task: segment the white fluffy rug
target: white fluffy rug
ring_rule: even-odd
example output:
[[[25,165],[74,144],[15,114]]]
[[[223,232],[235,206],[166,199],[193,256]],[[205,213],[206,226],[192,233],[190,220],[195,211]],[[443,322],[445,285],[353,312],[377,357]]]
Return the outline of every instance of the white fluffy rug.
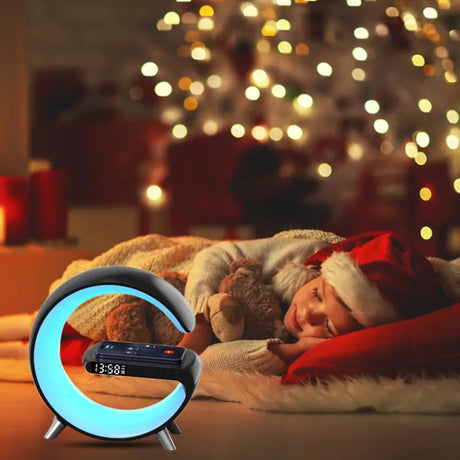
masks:
[[[314,384],[281,385],[277,376],[239,374],[227,371],[215,371],[202,374],[199,385],[194,397],[209,397],[224,401],[238,402],[249,409],[293,413],[333,412],[337,413],[364,410],[372,410],[382,413],[452,414],[460,414],[460,376],[433,379],[427,378],[398,379],[363,377],[340,379]],[[177,382],[109,376],[100,376],[88,374],[81,366],[67,368],[69,376],[82,391],[108,393],[118,395],[157,398],[167,395],[175,386]],[[27,360],[0,360],[0,380],[27,382],[32,381]],[[109,387],[106,379],[110,379]]]

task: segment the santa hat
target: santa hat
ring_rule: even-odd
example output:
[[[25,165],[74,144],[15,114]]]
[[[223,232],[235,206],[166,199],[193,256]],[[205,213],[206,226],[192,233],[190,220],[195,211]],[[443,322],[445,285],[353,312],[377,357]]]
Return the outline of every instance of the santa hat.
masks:
[[[304,262],[303,275],[296,273],[297,281],[306,280],[303,284],[321,274],[329,284],[333,286],[338,296],[350,308],[355,319],[364,326],[368,327],[422,315],[446,306],[456,300],[460,300],[460,266],[438,259],[429,260],[416,251],[407,249],[400,239],[392,232],[371,232],[346,239],[322,248]],[[300,282],[298,286],[291,286],[293,291],[301,287]]]

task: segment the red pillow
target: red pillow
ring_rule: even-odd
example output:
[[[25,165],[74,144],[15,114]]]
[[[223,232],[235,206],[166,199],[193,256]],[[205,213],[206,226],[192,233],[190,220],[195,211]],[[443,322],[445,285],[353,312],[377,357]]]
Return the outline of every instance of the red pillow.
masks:
[[[60,352],[61,360],[64,365],[82,365],[82,358],[84,353],[94,342],[90,339],[81,335],[67,323],[66,323],[63,329],[63,332],[61,340],[61,347]]]
[[[281,382],[286,384],[298,383],[307,379],[326,379],[332,377],[361,375],[381,375],[391,377],[410,374],[438,375],[443,374],[460,373],[460,302],[454,305],[420,317],[366,329],[331,339],[309,350],[291,364],[286,374],[282,376]]]

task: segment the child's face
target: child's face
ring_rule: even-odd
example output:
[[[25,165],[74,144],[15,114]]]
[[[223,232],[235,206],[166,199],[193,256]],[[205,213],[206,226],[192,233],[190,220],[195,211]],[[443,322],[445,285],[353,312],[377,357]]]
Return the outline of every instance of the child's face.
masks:
[[[351,315],[349,308],[339,299],[333,287],[320,276],[303,286],[297,291],[284,318],[284,325],[291,334],[298,338],[307,337],[330,338],[339,335],[358,330],[364,328]]]

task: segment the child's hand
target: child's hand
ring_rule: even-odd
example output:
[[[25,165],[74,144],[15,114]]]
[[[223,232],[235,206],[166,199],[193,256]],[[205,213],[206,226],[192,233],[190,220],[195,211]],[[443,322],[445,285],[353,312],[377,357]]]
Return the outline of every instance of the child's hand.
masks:
[[[312,347],[329,339],[312,337],[301,337],[297,342],[290,344],[277,343],[273,343],[269,344],[269,350],[276,354],[287,363],[291,363]]]

